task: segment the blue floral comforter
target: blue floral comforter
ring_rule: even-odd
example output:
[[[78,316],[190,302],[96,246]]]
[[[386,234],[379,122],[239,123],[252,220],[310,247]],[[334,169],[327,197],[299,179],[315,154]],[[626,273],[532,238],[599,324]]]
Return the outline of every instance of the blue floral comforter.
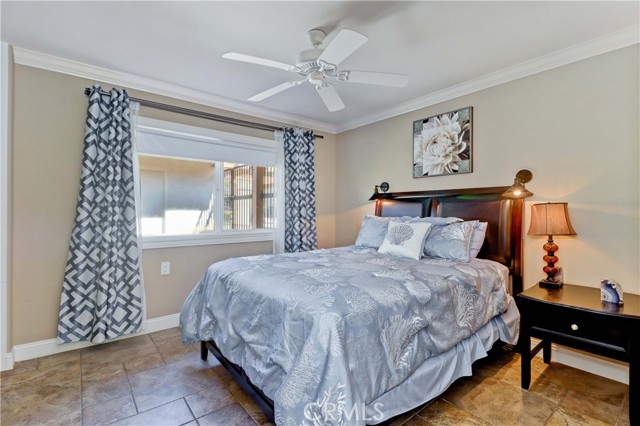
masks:
[[[494,262],[475,259],[467,263],[433,259],[411,260],[380,254],[375,250],[352,246],[300,253],[233,258],[213,264],[188,297],[182,309],[180,320],[184,341],[214,340],[227,359],[243,368],[252,382],[274,401],[277,425],[364,425],[363,407],[404,381],[426,359],[446,351],[475,332],[492,318],[504,311],[507,300],[504,267]]]

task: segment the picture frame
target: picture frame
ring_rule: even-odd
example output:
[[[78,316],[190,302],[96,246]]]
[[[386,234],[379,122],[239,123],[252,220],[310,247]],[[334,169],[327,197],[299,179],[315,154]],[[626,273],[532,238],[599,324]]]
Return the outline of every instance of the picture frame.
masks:
[[[473,171],[473,107],[469,106],[418,120],[413,122],[413,178],[417,178],[470,173]]]

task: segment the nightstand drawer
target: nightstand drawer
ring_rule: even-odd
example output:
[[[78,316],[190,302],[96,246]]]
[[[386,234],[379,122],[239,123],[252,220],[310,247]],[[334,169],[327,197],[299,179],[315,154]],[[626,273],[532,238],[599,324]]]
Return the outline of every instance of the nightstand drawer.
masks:
[[[587,313],[574,309],[570,309],[559,306],[549,306],[542,315],[537,315],[527,311],[527,313],[535,318],[531,323],[535,328],[558,334],[568,338],[575,338],[589,341],[598,344],[598,343],[615,346],[621,348],[626,352],[629,350],[628,344],[629,340],[629,331],[625,324],[605,315],[599,315],[591,313]],[[532,335],[536,334],[534,329]]]

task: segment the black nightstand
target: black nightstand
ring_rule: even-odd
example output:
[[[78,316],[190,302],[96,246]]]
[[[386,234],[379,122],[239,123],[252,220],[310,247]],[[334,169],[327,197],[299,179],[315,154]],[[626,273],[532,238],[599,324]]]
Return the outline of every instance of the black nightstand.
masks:
[[[521,328],[518,346],[521,354],[521,386],[525,389],[529,388],[531,377],[531,358],[543,348],[543,361],[548,364],[551,360],[551,342],[619,360],[629,362],[629,413],[631,425],[640,425],[640,296],[625,293],[623,307],[600,301],[600,289],[596,288],[565,284],[562,289],[551,289],[534,286],[521,293],[515,298],[521,314]],[[531,349],[531,336],[542,340],[535,348]]]

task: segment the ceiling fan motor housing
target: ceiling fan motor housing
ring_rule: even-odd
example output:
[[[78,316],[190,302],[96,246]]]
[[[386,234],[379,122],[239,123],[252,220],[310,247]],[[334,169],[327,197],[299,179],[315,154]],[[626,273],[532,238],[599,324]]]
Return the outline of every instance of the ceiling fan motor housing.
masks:
[[[297,66],[301,71],[305,75],[309,73],[320,69],[321,67],[320,63],[317,60],[324,50],[320,48],[314,48],[306,50],[299,53],[296,63]]]

